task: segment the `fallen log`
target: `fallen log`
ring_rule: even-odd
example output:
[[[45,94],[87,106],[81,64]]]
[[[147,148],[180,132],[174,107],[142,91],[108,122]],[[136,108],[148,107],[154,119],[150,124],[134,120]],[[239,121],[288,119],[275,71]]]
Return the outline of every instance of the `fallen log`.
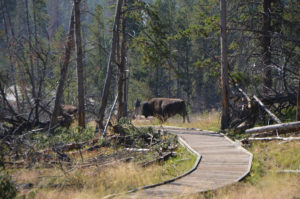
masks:
[[[300,141],[300,137],[290,137],[286,138],[280,137],[264,137],[262,138],[250,138],[242,139],[241,142],[244,143],[248,143],[250,141],[272,141],[276,140],[283,141]]]
[[[271,118],[279,124],[283,124],[282,123],[279,118],[274,115],[262,102],[258,97],[254,95],[253,97],[258,103],[271,117]]]
[[[247,133],[256,133],[260,132],[273,131],[288,130],[300,128],[300,122],[291,122],[289,123],[284,123],[272,125],[265,126],[252,128],[251,129],[247,129],[246,132]]]
[[[118,98],[118,94],[117,94],[114,101],[113,106],[112,104],[111,110],[109,114],[109,116],[104,129],[103,133],[101,137],[103,140],[103,137],[105,137],[108,126],[110,122],[111,117],[116,104]]]
[[[131,152],[146,152],[150,151],[150,149],[142,148],[125,148],[124,150]]]
[[[300,173],[300,170],[279,170],[281,171],[277,171],[277,173]]]

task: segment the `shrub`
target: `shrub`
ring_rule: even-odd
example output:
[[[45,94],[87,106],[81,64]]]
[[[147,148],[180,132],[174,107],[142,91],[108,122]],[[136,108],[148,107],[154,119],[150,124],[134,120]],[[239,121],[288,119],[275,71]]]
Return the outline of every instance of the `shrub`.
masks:
[[[14,184],[11,179],[11,178],[6,172],[2,171],[0,173],[0,199],[11,199],[16,197],[17,191],[17,190]]]

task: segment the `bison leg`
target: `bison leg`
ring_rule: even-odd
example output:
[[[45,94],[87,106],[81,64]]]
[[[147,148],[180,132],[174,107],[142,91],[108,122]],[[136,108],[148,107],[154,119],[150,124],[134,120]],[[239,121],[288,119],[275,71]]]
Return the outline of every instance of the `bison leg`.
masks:
[[[184,112],[180,114],[183,118],[183,123],[185,123],[185,119],[186,115]]]
[[[190,121],[188,113],[186,113],[187,118],[187,122],[190,123]]]
[[[190,123],[189,117],[187,113],[188,112],[184,112],[182,115],[183,119],[183,123],[185,123],[185,117],[187,117],[187,122]]]

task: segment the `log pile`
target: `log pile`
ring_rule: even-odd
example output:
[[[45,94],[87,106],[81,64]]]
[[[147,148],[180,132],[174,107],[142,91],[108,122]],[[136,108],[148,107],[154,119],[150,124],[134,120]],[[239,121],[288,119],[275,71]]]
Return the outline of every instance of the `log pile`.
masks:
[[[296,101],[293,103],[295,97],[291,94],[285,95],[277,95],[257,97],[256,95],[250,96],[237,85],[239,84],[235,84],[232,92],[231,96],[233,96],[231,100],[232,107],[231,120],[231,128],[235,130],[235,132],[243,132],[246,130],[247,133],[256,133],[267,132],[270,130],[277,130],[277,132],[285,132],[291,130],[296,130],[300,128],[297,124],[282,124],[282,122],[276,115],[282,116],[283,109],[288,112],[290,108],[294,106]],[[269,124],[274,122],[279,124],[273,128],[272,126],[264,128],[262,128],[259,130],[256,128],[252,129],[257,121],[264,121]]]

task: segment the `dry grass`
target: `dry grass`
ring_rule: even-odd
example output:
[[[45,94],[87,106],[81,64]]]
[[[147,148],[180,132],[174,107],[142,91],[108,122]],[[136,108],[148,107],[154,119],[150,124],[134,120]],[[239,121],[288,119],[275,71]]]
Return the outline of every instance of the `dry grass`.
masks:
[[[36,187],[30,191],[25,190],[18,195],[31,195],[31,198],[39,198],[52,199],[60,198],[64,199],[79,198],[101,198],[110,194],[124,192],[134,188],[159,182],[170,179],[183,173],[190,169],[193,165],[196,159],[196,157],[190,154],[187,150],[180,146],[176,151],[178,155],[176,158],[172,158],[168,160],[162,165],[155,165],[144,168],[138,166],[134,163],[118,163],[104,167],[97,166],[85,168],[76,169],[65,175],[63,173],[60,169],[23,169],[19,169],[11,173],[15,182],[22,183],[33,183]]]
[[[190,123],[183,123],[183,120],[181,116],[177,115],[173,117],[168,119],[163,125],[169,126],[173,126],[189,128],[196,128],[205,130],[218,131],[220,128],[220,121],[221,117],[220,116],[220,112],[216,111],[211,111],[213,112],[208,112],[191,114],[189,115],[190,119]],[[158,120],[154,118],[145,119],[145,118],[141,116],[131,122],[136,126],[151,125],[160,125]]]
[[[194,160],[181,165],[176,163],[177,159],[171,159],[164,166],[156,165],[146,168],[139,167],[132,163],[128,164],[123,163],[110,167],[97,167],[85,169],[75,170],[65,177],[59,178],[48,178],[47,175],[52,176],[63,176],[62,172],[58,169],[32,170],[21,169],[13,175],[17,181],[28,182],[38,182],[39,186],[55,184],[60,184],[60,187],[54,188],[36,188],[26,195],[35,195],[35,198],[39,198],[54,199],[58,198],[65,199],[78,198],[97,199],[110,194],[126,191],[135,187],[155,183],[172,177],[177,174],[171,168],[176,164],[176,169],[182,173],[193,165]],[[214,191],[183,197],[194,199],[283,199],[300,199],[300,174],[289,174],[277,173],[278,170],[287,169],[298,169],[300,165],[300,142],[294,142],[282,143],[275,141],[266,143],[262,142],[254,143],[248,150],[252,152],[254,157],[250,175],[243,181]],[[218,131],[220,124],[220,114],[216,112],[200,114],[194,114],[190,116],[192,122],[183,124],[180,117],[171,118],[165,125],[169,125],[181,127],[196,128]],[[154,119],[149,120],[141,119],[133,120],[134,125],[158,125],[158,121]],[[43,180],[38,181],[38,178]],[[42,176],[46,177],[40,178]]]

